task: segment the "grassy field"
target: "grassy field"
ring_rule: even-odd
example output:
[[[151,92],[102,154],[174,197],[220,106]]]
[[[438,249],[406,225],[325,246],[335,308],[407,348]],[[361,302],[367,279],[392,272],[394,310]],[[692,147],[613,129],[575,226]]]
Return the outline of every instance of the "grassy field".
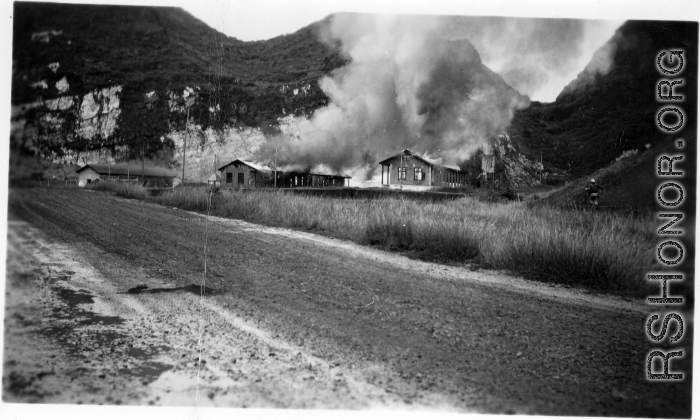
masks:
[[[645,294],[645,274],[654,263],[655,226],[653,217],[613,213],[595,213],[542,206],[532,207],[520,202],[500,203],[486,203],[467,197],[457,200],[435,203],[392,198],[351,200],[289,194],[282,191],[238,190],[223,190],[211,196],[210,214],[259,223],[318,231],[360,243],[406,253],[411,257],[458,264],[471,263],[482,267],[508,270],[531,279],[629,294]],[[132,185],[111,185],[102,183],[99,189],[114,189],[119,195],[152,201],[163,205],[207,213],[210,194],[206,188],[187,187],[175,189],[159,196],[147,197],[145,189]]]

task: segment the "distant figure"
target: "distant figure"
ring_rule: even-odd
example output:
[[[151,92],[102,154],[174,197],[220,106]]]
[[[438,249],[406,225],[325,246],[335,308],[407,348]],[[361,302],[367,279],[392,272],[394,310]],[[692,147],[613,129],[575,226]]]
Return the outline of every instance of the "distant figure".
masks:
[[[598,201],[599,191],[605,189],[599,185],[597,185],[595,179],[591,179],[589,186],[585,189],[589,195],[589,200],[592,207],[597,210],[598,206]]]

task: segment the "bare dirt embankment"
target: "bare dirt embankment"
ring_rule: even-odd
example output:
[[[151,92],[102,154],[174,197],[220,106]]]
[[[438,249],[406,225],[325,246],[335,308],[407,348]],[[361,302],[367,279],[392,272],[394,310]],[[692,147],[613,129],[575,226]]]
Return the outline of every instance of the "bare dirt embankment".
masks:
[[[644,335],[645,308],[641,303],[529,282],[502,275],[415,261],[345,242],[303,233],[199,215],[96,192],[73,190],[28,189],[10,191],[10,209],[3,397],[6,401],[129,404],[357,408],[381,406],[471,411],[594,415],[689,416],[689,384],[651,383],[644,379],[644,357],[651,346]],[[207,270],[205,297],[200,299],[205,241]],[[691,356],[674,364],[680,370]],[[202,340],[202,364],[199,360],[200,331]]]

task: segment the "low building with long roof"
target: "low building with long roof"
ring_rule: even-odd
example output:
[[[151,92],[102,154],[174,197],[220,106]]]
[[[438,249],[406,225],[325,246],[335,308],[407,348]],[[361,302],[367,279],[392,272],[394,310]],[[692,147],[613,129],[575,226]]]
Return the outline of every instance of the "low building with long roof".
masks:
[[[350,176],[331,170],[323,165],[319,165],[311,170],[274,170],[266,166],[240,159],[236,159],[219,168],[222,187],[244,188],[265,187],[291,188],[306,187],[338,187],[349,186]]]
[[[176,176],[174,171],[169,169],[150,166],[143,167],[139,164],[134,165],[122,164],[87,164],[76,170],[78,177],[78,185],[82,187],[94,182],[107,181],[132,182],[146,187],[157,188],[168,188],[173,186],[173,180]]]

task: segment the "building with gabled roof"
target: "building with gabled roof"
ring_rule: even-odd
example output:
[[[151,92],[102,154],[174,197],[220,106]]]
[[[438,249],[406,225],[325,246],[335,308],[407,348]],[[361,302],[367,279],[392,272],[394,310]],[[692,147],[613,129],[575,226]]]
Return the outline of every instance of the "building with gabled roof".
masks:
[[[265,187],[295,188],[300,187],[338,187],[349,186],[350,176],[335,172],[321,165],[311,170],[297,170],[275,171],[266,166],[239,159],[237,159],[219,168],[222,187],[244,188]]]
[[[166,168],[150,167],[144,167],[143,170],[141,165],[115,164],[87,164],[76,170],[79,179],[78,186],[84,186],[93,182],[106,181],[110,181],[131,182],[148,187],[157,188],[167,188],[173,186],[173,180],[176,176],[174,171]]]
[[[258,186],[268,186],[269,182],[274,180],[271,169],[267,167],[239,159],[235,159],[218,169],[220,173],[221,186],[228,187],[235,187],[240,188]]]
[[[277,173],[277,186],[292,188],[301,187],[342,187],[349,186],[350,176],[337,172],[331,170],[327,168],[317,168],[307,171],[286,171]]]
[[[408,149],[405,149],[400,152],[379,162],[382,168],[382,185],[388,187],[395,187],[404,186],[429,188],[433,187],[454,188],[464,187],[468,185],[468,179],[467,174],[456,166],[439,164],[414,153]]]

